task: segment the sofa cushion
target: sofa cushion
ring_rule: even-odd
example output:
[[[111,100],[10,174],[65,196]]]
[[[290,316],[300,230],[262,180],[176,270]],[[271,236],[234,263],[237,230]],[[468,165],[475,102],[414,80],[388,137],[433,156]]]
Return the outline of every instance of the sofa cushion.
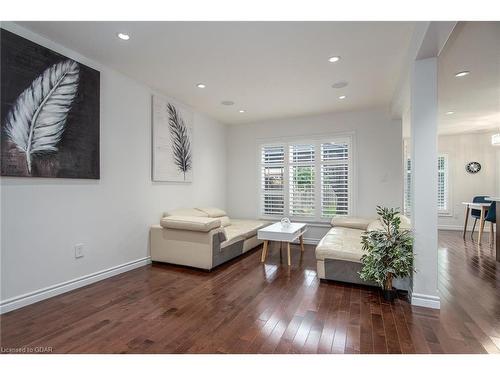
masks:
[[[221,225],[220,219],[214,218],[203,217],[189,216],[169,216],[161,219],[160,224],[163,228],[170,229],[175,229],[195,231],[208,232],[213,229],[219,228]]]
[[[218,218],[221,220],[221,225],[222,227],[226,227],[230,225],[231,225],[231,221],[229,217],[227,216],[223,216]]]
[[[411,230],[411,223],[410,219],[405,216],[401,214],[396,215],[400,218],[400,229],[403,230]],[[372,221],[368,226],[366,230],[369,231],[380,230],[384,230],[384,226],[381,220],[377,218],[377,220]]]
[[[185,208],[181,209],[176,209],[169,212],[165,212],[163,216],[165,217],[170,216],[180,216],[201,217],[208,217],[210,216],[206,213],[197,209],[193,208]]]
[[[375,219],[371,218],[349,217],[334,217],[331,221],[331,225],[334,227],[342,227],[362,230],[366,230],[368,226]]]
[[[209,217],[216,218],[220,217],[227,216],[226,212],[221,209],[213,207],[205,207],[201,208],[196,208],[196,210],[198,210],[204,213]]]
[[[237,229],[232,229],[232,225],[224,228],[225,235],[226,239],[225,241],[221,243],[221,248],[223,248],[235,243],[241,241],[245,240],[245,236]]]
[[[244,229],[236,225],[229,225],[231,226],[224,227],[224,230],[227,238],[240,237],[244,239],[251,237],[248,234]]]
[[[249,238],[257,235],[257,231],[270,223],[258,220],[235,219],[231,219],[231,226],[224,228],[226,229],[230,228],[231,230],[236,232],[244,236],[245,238]]]
[[[234,226],[227,226],[229,227],[225,227],[224,230],[226,236],[226,240],[228,240],[232,239],[236,237],[240,237],[245,238],[242,235],[241,231],[235,228],[232,227]]]
[[[384,229],[384,227],[382,223],[379,219],[372,221],[368,226],[366,230],[367,231],[383,231]]]
[[[401,225],[400,223],[400,228],[403,229],[407,230],[411,230],[411,221],[409,218],[402,214],[398,214],[398,216],[400,219]]]
[[[361,244],[361,236],[363,231],[358,229],[339,227],[334,227],[325,235],[316,247],[316,260],[332,259],[336,259],[356,262],[360,263],[363,254]]]

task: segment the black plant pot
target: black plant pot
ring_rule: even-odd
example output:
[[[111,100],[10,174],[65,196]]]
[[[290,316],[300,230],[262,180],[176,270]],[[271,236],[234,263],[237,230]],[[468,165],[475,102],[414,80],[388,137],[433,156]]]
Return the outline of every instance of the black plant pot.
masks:
[[[397,289],[393,288],[391,289],[383,289],[382,292],[384,300],[389,302],[393,302],[397,295]]]

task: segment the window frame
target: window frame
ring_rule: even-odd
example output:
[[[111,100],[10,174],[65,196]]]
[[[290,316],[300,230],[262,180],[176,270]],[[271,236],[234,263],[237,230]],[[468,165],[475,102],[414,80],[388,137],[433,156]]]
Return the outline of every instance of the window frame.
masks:
[[[413,163],[412,164],[411,156],[408,151],[409,147],[405,142],[404,169],[404,183],[403,206],[403,214],[408,217],[411,216],[411,182],[413,177],[412,169]],[[444,193],[444,197],[446,204],[446,209],[439,209],[439,202],[436,201],[438,212],[438,216],[452,216],[452,208],[450,182],[450,159],[448,153],[438,153],[438,158],[436,162],[437,166],[436,172],[439,174],[439,159],[443,157],[445,161],[444,176],[444,182],[445,186]],[[439,175],[438,178],[438,184],[436,187],[438,196],[439,192]],[[408,161],[410,164],[410,169],[408,169]],[[407,207],[409,203],[410,207]]]
[[[257,155],[258,187],[257,191],[258,211],[258,218],[266,220],[279,220],[284,217],[290,218],[291,220],[312,223],[330,223],[333,217],[322,217],[321,192],[321,167],[323,163],[321,159],[321,144],[331,142],[347,142],[349,146],[349,153],[347,162],[348,168],[348,211],[346,216],[354,215],[356,211],[354,198],[357,191],[355,183],[356,177],[355,161],[356,157],[355,136],[354,132],[347,133],[331,134],[299,137],[293,137],[270,139],[261,139],[257,140]],[[315,173],[314,194],[314,216],[299,216],[290,214],[290,145],[303,144],[310,144],[314,144],[315,155],[314,168]],[[263,213],[262,169],[264,165],[262,161],[262,148],[266,146],[283,146],[285,151],[284,176],[283,186],[284,190],[284,213],[282,216],[272,215],[267,215]]]
[[[445,183],[444,192],[444,198],[446,205],[446,209],[440,209],[438,204],[438,216],[450,216],[451,214],[450,186],[449,173],[450,168],[449,159],[449,155],[446,153],[438,153],[438,175],[440,171],[439,168],[439,158],[444,158],[444,185]],[[439,193],[439,174],[438,176],[438,195]]]
[[[287,192],[287,183],[288,181],[286,177],[288,170],[286,161],[287,155],[286,145],[279,143],[274,142],[270,143],[263,144],[258,147],[258,180],[259,188],[258,186],[259,194],[258,198],[259,206],[259,214],[261,214],[263,210],[264,204],[264,196],[265,192],[263,188],[263,177],[262,170],[265,165],[272,168],[273,167],[279,168],[283,167],[283,210],[285,213],[288,209],[286,196]],[[279,163],[274,164],[272,163],[267,164],[267,165],[262,162],[262,151],[263,147],[283,147],[284,151],[284,155],[283,164]],[[278,217],[275,215],[266,215],[266,217]],[[280,194],[276,194],[277,196]]]
[[[299,218],[302,220],[308,220],[316,219],[317,199],[317,183],[318,179],[317,170],[318,172],[317,165],[318,157],[317,152],[318,148],[315,141],[307,140],[308,141],[288,142],[285,147],[287,148],[287,153],[285,156],[285,160],[288,164],[288,172],[286,176],[288,190],[285,194],[285,196],[288,200],[287,205],[288,209],[283,215],[290,218]],[[291,193],[292,167],[310,167],[314,171],[313,182],[313,215],[291,215],[290,209],[292,205]],[[308,144],[312,146],[314,161],[307,160],[297,161],[292,161],[291,150],[292,146],[308,146]]]

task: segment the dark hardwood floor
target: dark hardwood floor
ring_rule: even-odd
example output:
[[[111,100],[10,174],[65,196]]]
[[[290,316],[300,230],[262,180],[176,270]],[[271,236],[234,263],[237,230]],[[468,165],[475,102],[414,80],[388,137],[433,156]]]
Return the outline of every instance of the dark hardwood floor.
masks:
[[[260,248],[209,273],[161,264],[143,267],[1,316],[1,344],[2,348],[30,347],[51,347],[55,353],[500,353],[500,276],[493,250],[486,238],[479,248],[470,238],[463,242],[460,232],[442,231],[440,235],[439,274],[442,307],[440,311],[410,306],[403,296],[392,304],[385,303],[376,289],[332,282],[320,282],[316,277],[314,247],[308,246],[301,260],[298,246],[292,250],[292,268],[287,268],[285,250],[281,260],[278,247],[272,246],[266,264],[260,264]]]

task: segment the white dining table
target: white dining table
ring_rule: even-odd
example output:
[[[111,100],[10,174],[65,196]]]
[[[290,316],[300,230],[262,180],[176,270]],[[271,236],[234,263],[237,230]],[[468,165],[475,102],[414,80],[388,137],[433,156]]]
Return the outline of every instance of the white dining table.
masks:
[[[483,203],[465,202],[461,203],[466,206],[465,218],[463,234],[463,238],[465,239],[466,234],[469,215],[471,209],[476,209],[481,211],[480,216],[479,233],[478,238],[478,242],[481,243],[482,236],[484,229],[485,219],[486,215],[491,203]]]

